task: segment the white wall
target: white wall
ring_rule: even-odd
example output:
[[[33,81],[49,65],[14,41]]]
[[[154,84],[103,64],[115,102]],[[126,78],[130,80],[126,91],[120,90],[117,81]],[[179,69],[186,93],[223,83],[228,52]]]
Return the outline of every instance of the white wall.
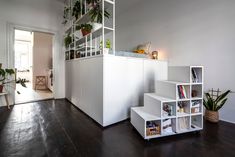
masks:
[[[62,52],[62,46],[63,42],[62,35],[62,27],[61,23],[63,15],[63,3],[56,0],[10,0],[4,1],[6,0],[1,0],[0,3],[0,62],[3,63],[3,67],[6,67],[8,63],[7,62],[8,58],[7,57],[9,53],[7,47],[7,43],[9,31],[9,24],[21,26],[39,30],[46,30],[55,33],[54,44],[54,56],[53,54],[54,63],[55,85],[55,98],[63,98],[65,95],[65,87],[64,83],[65,79],[64,72],[64,55]]]
[[[52,54],[53,36],[52,34],[38,32],[34,32],[33,39],[34,44],[33,45],[33,66],[32,70],[33,76],[33,89],[35,84],[36,78],[36,76],[47,76],[48,72],[48,70],[52,68],[51,66]],[[44,86],[43,88],[45,88]]]
[[[205,66],[205,90],[212,88],[219,88],[222,90],[230,89],[235,91],[235,69],[234,71],[235,64],[234,60],[235,56],[235,19],[234,21],[235,13],[235,0],[149,0],[136,3],[127,11],[120,14],[116,19],[116,49],[121,50],[129,50],[133,48],[138,44],[147,41],[151,41],[153,50],[157,49],[160,53],[160,59],[168,59],[170,65],[201,65]],[[221,114],[221,119],[228,121],[235,122],[235,104],[235,94],[230,94],[228,102],[220,112]],[[124,3],[126,2],[121,0],[116,3]]]

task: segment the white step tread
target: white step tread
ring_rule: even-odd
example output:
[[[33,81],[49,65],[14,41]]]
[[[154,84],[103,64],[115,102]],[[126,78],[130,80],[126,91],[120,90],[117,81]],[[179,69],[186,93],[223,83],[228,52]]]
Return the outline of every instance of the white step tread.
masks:
[[[146,96],[149,96],[162,102],[175,102],[176,100],[170,98],[159,96],[158,94],[154,93],[145,93]]]
[[[145,107],[132,107],[131,109],[134,111],[141,117],[146,121],[158,120],[162,119],[160,117],[153,114],[151,114],[145,111],[144,108]]]
[[[162,82],[167,83],[178,85],[190,85],[190,83],[188,82],[181,82],[168,80],[162,80],[158,82]]]

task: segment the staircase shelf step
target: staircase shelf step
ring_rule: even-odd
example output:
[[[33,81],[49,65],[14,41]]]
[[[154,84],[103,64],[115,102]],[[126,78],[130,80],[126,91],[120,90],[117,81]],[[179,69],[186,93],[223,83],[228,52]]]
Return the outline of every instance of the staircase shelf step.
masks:
[[[160,120],[162,118],[160,117],[155,115],[147,112],[145,111],[144,107],[132,107],[131,109],[135,112],[143,119],[146,121]]]
[[[161,96],[157,95],[159,94],[153,93],[146,93],[143,95],[148,96],[154,99],[158,100],[162,102],[175,102],[176,100],[169,98]]]

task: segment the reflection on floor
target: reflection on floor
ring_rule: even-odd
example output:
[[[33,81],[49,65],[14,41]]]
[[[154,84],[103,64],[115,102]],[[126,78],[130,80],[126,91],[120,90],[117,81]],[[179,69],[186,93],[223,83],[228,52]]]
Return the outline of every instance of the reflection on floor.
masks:
[[[36,91],[32,89],[32,84],[28,83],[26,84],[27,88],[22,87],[21,85],[17,84],[16,89],[22,94],[17,94],[16,92],[15,97],[15,103],[17,104],[27,102],[29,102],[41,100],[53,98],[53,94],[49,89],[45,90],[36,90]]]

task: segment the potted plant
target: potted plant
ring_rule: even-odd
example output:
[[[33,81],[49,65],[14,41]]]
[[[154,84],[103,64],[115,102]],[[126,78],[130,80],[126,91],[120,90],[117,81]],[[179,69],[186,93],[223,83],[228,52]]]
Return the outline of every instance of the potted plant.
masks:
[[[80,15],[81,17],[81,14],[85,14],[85,8],[84,3],[81,8],[81,5],[80,0],[79,0],[77,1],[76,1],[73,7],[72,14],[73,17],[75,17],[76,21]]]
[[[72,38],[69,33],[64,39],[65,46],[67,49],[72,42]]]
[[[19,78],[18,80],[12,79],[12,77],[11,76],[16,73],[15,72],[13,69],[4,69],[0,68],[0,93],[4,92],[3,91],[3,88],[7,85],[11,87],[13,87],[9,84],[14,83],[18,83],[22,85],[24,87],[26,87],[25,83],[26,81],[25,79],[21,79]],[[19,93],[21,92],[17,91],[18,94],[21,94]]]
[[[109,54],[109,50],[111,49],[111,43],[110,39],[107,39],[106,42],[106,44],[103,50],[103,54]],[[100,48],[102,51],[103,42],[102,40],[100,43]]]
[[[90,33],[91,33],[92,28],[93,28],[91,24],[81,24],[80,27],[81,31],[83,36],[85,36]]]
[[[203,104],[206,109],[205,114],[205,119],[211,122],[216,123],[219,121],[219,115],[218,110],[221,109],[226,102],[227,100],[226,96],[230,93],[230,90],[227,90],[227,91],[215,97],[214,97],[209,93],[205,93],[205,98],[203,100]]]
[[[101,28],[102,26],[102,18],[103,18],[102,14],[102,10],[99,4],[97,3],[98,4],[94,5],[89,14],[90,15],[93,28],[93,32],[94,31]],[[104,12],[104,16],[105,18],[109,18],[110,16],[110,15],[105,9]]]

